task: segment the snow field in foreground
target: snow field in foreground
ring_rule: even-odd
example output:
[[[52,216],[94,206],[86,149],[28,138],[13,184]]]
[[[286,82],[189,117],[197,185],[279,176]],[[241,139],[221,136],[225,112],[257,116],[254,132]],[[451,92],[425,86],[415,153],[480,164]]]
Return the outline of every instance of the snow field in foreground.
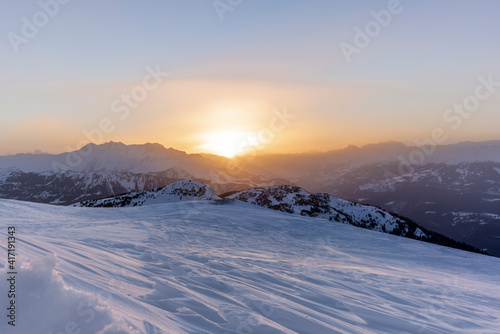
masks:
[[[497,333],[500,326],[500,259],[465,252],[317,219],[290,215],[242,203],[216,205],[211,202],[183,202],[126,208],[73,208],[0,200],[0,245],[6,254],[7,226],[17,226],[18,270],[17,328],[7,326],[6,316],[0,323],[0,333],[79,333],[143,333],[240,333],[270,334],[279,333],[321,334],[326,333]],[[0,272],[0,305],[7,305],[6,259],[5,255]]]

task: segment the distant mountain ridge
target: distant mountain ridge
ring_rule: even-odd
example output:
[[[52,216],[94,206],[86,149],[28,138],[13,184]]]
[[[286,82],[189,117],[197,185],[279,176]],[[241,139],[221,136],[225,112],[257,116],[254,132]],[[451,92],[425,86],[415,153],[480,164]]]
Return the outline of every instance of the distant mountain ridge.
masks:
[[[0,197],[37,202],[66,205],[79,201],[95,199],[133,191],[142,191],[164,186],[170,183],[185,179],[197,180],[208,184],[218,193],[234,190],[248,189],[252,187],[287,183],[267,172],[252,166],[239,166],[233,169],[229,159],[212,155],[190,154],[170,148],[166,148],[159,144],[129,145],[113,142],[100,145],[89,144],[76,151],[56,155],[44,154],[22,154],[0,157]]]
[[[98,145],[90,143],[75,151],[58,154],[19,154],[7,156],[0,156],[0,169],[11,167],[16,168],[24,172],[33,172],[37,173],[46,172],[63,172],[69,170],[77,172],[93,172],[105,170],[114,170],[124,172],[142,173],[149,172],[159,172],[166,169],[162,167],[168,162],[174,160],[181,160],[188,156],[185,152],[176,150],[172,148],[166,148],[159,144],[148,143],[141,145],[128,145],[118,142],[109,142],[104,144]]]

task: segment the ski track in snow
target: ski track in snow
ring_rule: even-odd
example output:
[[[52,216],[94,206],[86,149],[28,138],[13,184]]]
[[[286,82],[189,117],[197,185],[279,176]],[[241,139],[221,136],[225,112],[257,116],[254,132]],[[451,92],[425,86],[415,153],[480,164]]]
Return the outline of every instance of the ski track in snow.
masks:
[[[497,333],[500,326],[500,259],[461,251],[318,219],[290,215],[239,202],[217,206],[212,202],[182,202],[123,208],[88,208],[60,207],[0,199],[0,245],[6,254],[7,226],[16,226],[19,252],[19,290],[17,331],[6,325],[5,317],[0,324],[0,333],[64,333],[68,323],[74,323],[85,333],[197,333],[275,334],[280,333],[320,334],[325,333]],[[0,282],[1,305],[7,305],[7,283],[3,278]],[[0,273],[0,277],[7,277],[4,259]]]

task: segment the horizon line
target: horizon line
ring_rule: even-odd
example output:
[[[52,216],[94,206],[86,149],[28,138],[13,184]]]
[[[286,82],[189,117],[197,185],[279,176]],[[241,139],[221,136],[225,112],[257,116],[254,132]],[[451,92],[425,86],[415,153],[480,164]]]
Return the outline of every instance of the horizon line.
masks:
[[[8,154],[0,154],[0,157],[14,156],[19,155],[59,155],[78,151],[89,145],[98,146],[103,146],[109,144],[120,144],[126,146],[135,146],[158,145],[167,150],[173,150],[184,153],[188,155],[206,155],[215,156],[228,159],[235,159],[239,157],[244,157],[250,154],[239,154],[232,157],[228,157],[208,152],[190,152],[172,147],[173,146],[168,147],[162,143],[156,142],[152,142],[128,144],[121,141],[115,141],[111,140],[106,142],[100,143],[89,142],[77,149],[70,151],[65,151],[57,153],[44,152],[36,148],[33,152],[23,152]],[[401,141],[391,140],[386,140],[388,141],[374,142],[365,144],[361,146],[350,144],[342,148],[332,149],[324,151],[316,150],[298,152],[276,153],[262,153],[256,155],[263,156],[274,156],[301,155],[324,154],[355,148],[353,149],[362,149],[371,146],[375,146],[387,144],[391,144],[402,145],[407,148],[415,148],[425,146],[430,146],[429,144],[425,145],[409,145]],[[432,146],[436,147],[449,146],[464,144],[496,143],[500,143],[500,139],[494,139],[490,140],[481,140],[477,141],[471,140],[452,142],[448,144],[438,144]]]

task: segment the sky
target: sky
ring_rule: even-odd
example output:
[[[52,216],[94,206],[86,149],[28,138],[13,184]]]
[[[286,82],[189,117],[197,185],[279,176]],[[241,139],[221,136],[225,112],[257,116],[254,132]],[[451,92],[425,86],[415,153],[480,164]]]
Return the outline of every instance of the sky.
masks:
[[[129,144],[155,142],[191,153],[202,152],[231,156],[252,147],[270,153],[321,151],[392,140],[412,144],[437,140],[433,133],[441,131],[439,144],[499,139],[500,110],[499,19],[500,2],[496,1],[430,0],[426,1],[242,0],[177,0],[123,1],[69,0],[11,1],[1,0],[0,23],[0,101],[0,154],[41,151],[55,153],[74,150],[89,142],[119,141]]]

